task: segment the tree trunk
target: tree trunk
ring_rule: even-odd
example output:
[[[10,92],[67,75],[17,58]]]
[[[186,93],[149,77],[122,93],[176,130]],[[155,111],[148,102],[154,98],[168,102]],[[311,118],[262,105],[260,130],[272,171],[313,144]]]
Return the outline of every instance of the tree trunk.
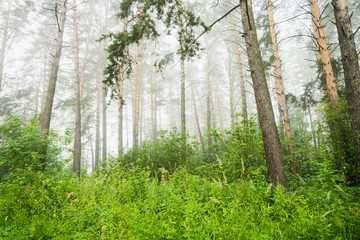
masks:
[[[89,45],[90,40],[91,36],[92,25],[93,19],[93,15],[95,3],[97,1],[93,0],[92,0],[90,16],[87,35],[86,41],[86,45],[85,50],[83,63],[81,72],[80,85],[80,96],[82,99],[83,93],[83,88],[85,80],[85,73],[87,64],[87,60]]]
[[[309,0],[310,4],[310,9],[312,17],[314,32],[316,43],[316,47],[319,53],[318,54],[322,62],[323,70],[323,74],[325,74],[327,86],[328,90],[333,101],[336,103],[338,102],[338,95],[336,81],[333,71],[331,63],[331,53],[329,49],[328,43],[321,17],[319,6],[317,0]]]
[[[140,89],[139,91],[140,85],[140,80],[139,82],[140,76],[139,78],[140,72],[139,68],[140,54],[140,44],[138,41],[137,45],[137,49],[135,67],[135,72],[133,88],[133,147],[134,149],[138,149],[138,144],[139,138],[138,140],[139,132],[139,97]]]
[[[103,134],[102,141],[102,166],[105,167],[106,167],[107,163],[107,116],[106,97],[106,90],[104,89],[102,89],[102,136]]]
[[[234,94],[235,88],[234,83],[234,79],[232,75],[232,70],[231,72],[232,67],[231,62],[232,60],[231,55],[229,50],[229,58],[228,56],[229,64],[229,71],[228,69],[229,75],[229,96],[230,114],[230,118],[232,123],[234,121],[235,109],[235,99]]]
[[[56,47],[52,64],[51,66],[49,82],[46,95],[45,104],[40,116],[40,128],[44,137],[47,138],[49,131],[52,111],[54,98],[59,67],[62,48],[63,39],[65,22],[66,16],[66,8],[67,0],[62,0],[61,7],[61,14],[59,23],[56,43]]]
[[[209,53],[208,38],[208,34],[206,34],[205,45],[206,43],[206,69],[207,89],[207,124],[208,140],[208,144],[207,142],[208,148],[208,159],[211,164],[212,160],[212,150],[211,146],[212,144],[212,139],[210,134],[211,130],[211,104],[212,94],[210,77],[209,58]]]
[[[235,25],[234,20],[232,14],[230,14],[231,24],[232,22],[232,28],[235,45],[237,57],[238,68],[240,76],[240,83],[241,93],[242,105],[242,109],[243,119],[248,119],[247,104],[246,94],[245,83],[244,74],[243,70],[241,57],[239,45],[240,44],[238,40],[237,33],[235,29]]]
[[[54,58],[53,53],[55,52],[56,46],[56,37],[57,33],[56,29],[57,29],[56,21],[54,21],[54,25],[52,31],[52,37],[50,42],[50,46],[48,48],[48,53],[47,53],[49,57],[48,62],[48,67],[46,68],[46,72],[43,84],[41,106],[42,111],[45,105],[46,95],[46,91],[48,87],[51,74],[51,67],[53,63]]]
[[[197,109],[196,101],[194,92],[194,88],[192,80],[189,77],[191,90],[192,96],[193,104],[195,119],[198,133],[200,140],[201,146],[204,153],[205,153],[205,150],[203,138],[201,131],[201,129],[198,116]]]
[[[101,115],[100,111],[101,105],[101,87],[102,85],[101,80],[102,68],[101,61],[102,63],[101,48],[99,44],[98,49],[98,53],[97,72],[97,94],[96,113],[96,124],[95,143],[95,167],[96,171],[99,168],[100,164],[100,119]]]
[[[75,97],[75,133],[74,144],[73,167],[73,172],[80,178],[81,162],[81,101],[80,90],[79,67],[79,54],[78,39],[77,16],[77,11],[76,6],[77,8],[76,0],[73,0],[73,6],[72,4],[73,11],[74,45],[74,75]]]
[[[124,63],[125,59],[122,57],[120,61],[119,67],[120,77],[119,75],[118,90],[119,95],[118,98],[118,156],[119,158],[123,156],[124,149],[123,142],[123,112],[124,100],[123,96],[124,72]],[[127,18],[125,18],[124,21],[123,31],[126,32],[127,30]]]
[[[10,12],[11,8],[12,0],[8,0],[7,11],[7,12],[4,23],[3,33],[1,45],[0,54],[0,91],[2,87],[3,71],[5,60],[5,55],[8,38],[8,30],[9,26]]]
[[[268,171],[272,183],[275,185],[281,184],[286,189],[288,189],[288,184],[283,163],[280,141],[277,129],[269,92],[267,84],[266,77],[257,36],[251,1],[245,0],[240,0],[241,13],[245,39],[251,74],[254,90],[260,126],[262,133]]]
[[[184,138],[186,134],[186,122],[185,105],[185,61],[182,57],[180,61],[181,63],[181,128],[181,133]]]
[[[156,44],[154,41],[154,52],[153,50],[154,60],[153,71],[151,85],[151,110],[152,131],[152,138],[153,144],[156,140],[157,136],[157,73],[157,61],[156,48]]]
[[[351,21],[349,13],[348,5],[346,0],[332,0],[332,4],[333,4],[340,47],[344,72],[347,97],[349,107],[349,111],[352,121],[352,125],[355,137],[355,147],[357,152],[358,181],[360,177],[360,72],[359,61],[355,43],[354,35],[352,31]]]
[[[294,150],[292,142],[292,134],[288,112],[283,81],[281,65],[279,54],[278,45],[276,35],[275,25],[272,6],[271,0],[267,0],[267,8],[269,19],[270,28],[270,32],[272,40],[272,47],[274,59],[273,66],[273,72],[275,79],[276,93],[279,104],[280,115],[283,121],[287,140],[287,145],[290,157]],[[291,158],[291,168],[293,173],[296,173],[297,171],[295,162]]]

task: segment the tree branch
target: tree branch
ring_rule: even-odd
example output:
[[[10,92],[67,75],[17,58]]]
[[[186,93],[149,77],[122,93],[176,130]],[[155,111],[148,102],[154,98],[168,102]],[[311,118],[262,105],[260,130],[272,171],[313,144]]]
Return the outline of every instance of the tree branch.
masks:
[[[205,31],[204,31],[192,42],[194,43],[203,35],[207,32],[216,24],[222,20],[239,7],[240,7],[240,4],[238,4],[221,17],[211,24],[210,26],[206,27]]]

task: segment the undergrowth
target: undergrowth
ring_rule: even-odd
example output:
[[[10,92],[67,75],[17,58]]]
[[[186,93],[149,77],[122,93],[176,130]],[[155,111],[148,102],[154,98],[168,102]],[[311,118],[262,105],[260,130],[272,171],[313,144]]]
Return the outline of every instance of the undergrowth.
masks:
[[[184,168],[177,170],[171,175],[165,172],[159,172],[159,177],[150,178],[150,172],[135,167],[126,169],[115,168],[107,173],[102,173],[80,180],[60,174],[53,178],[45,178],[41,173],[31,174],[17,179],[10,183],[0,183],[0,239],[360,239],[360,216],[359,189],[346,187],[331,181],[321,187],[310,180],[297,190],[285,193],[280,186],[275,188],[263,181],[240,180],[232,183],[227,183],[226,178],[210,179],[191,174]]]

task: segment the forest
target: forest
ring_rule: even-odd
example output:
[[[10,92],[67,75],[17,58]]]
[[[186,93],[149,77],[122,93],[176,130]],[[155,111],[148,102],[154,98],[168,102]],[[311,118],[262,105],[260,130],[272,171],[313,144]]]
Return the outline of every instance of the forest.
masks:
[[[360,0],[111,0],[0,0],[0,239],[284,239],[360,239]]]

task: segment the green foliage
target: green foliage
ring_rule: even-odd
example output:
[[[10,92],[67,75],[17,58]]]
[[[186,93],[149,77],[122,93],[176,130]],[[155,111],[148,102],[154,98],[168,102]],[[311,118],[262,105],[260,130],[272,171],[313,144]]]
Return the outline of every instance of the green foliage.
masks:
[[[315,179],[304,182],[304,186],[298,190],[285,194],[281,186],[274,188],[264,182],[240,181],[228,184],[224,178],[213,180],[192,175],[185,169],[180,169],[159,182],[157,178],[151,178],[149,171],[134,168],[113,168],[106,174],[94,175],[80,182],[76,179],[61,175],[48,179],[41,174],[35,174],[33,183],[17,181],[10,184],[0,184],[0,239],[7,239],[256,239],[358,239],[360,235],[360,220],[359,189],[353,189],[334,183],[326,185],[319,189]]]
[[[150,142],[144,142],[140,148],[140,150],[133,150],[124,155],[123,159],[119,159],[119,163],[122,165],[127,165],[131,164],[143,168],[149,169],[154,176],[161,169],[171,173],[180,166],[188,166],[196,164],[196,158],[199,148],[198,143],[194,141],[187,135],[185,145],[183,145],[183,138],[178,130],[175,128],[171,131],[164,131],[154,143]]]
[[[330,130],[329,139],[329,144],[332,148],[331,152],[333,156],[333,160],[335,169],[339,171],[345,175],[348,184],[353,185],[360,184],[358,176],[357,167],[356,151],[354,144],[354,135],[351,124],[351,119],[348,113],[348,109],[347,102],[339,98],[339,103],[327,102],[329,103],[324,103],[324,110],[325,120],[328,125]]]
[[[10,179],[19,175],[21,175],[22,171],[27,171],[58,170],[62,165],[57,161],[57,157],[60,153],[62,149],[57,146],[58,136],[52,132],[47,139],[44,139],[38,127],[38,120],[36,116],[33,117],[26,122],[26,121],[21,120],[19,116],[13,116],[5,119],[4,123],[0,127],[0,180],[6,177]]]
[[[214,142],[212,147],[213,147],[221,162],[221,167],[230,181],[238,180],[240,177],[253,176],[258,174],[259,170],[264,179],[266,172],[264,168],[265,164],[265,156],[261,134],[261,133],[254,115],[248,120],[240,120],[241,115],[237,114],[230,129],[224,131],[224,135],[215,130],[211,133]]]
[[[139,41],[145,38],[147,39],[159,37],[158,26],[161,23],[165,25],[167,33],[170,34],[174,28],[177,32],[177,38],[180,46],[177,52],[182,60],[189,59],[197,55],[200,49],[200,43],[196,41],[195,32],[195,28],[201,26],[205,29],[207,29],[204,23],[192,12],[187,10],[183,2],[178,0],[174,1],[160,0],[126,0],[121,2],[117,16],[122,19],[129,20],[130,28],[116,34],[112,33],[102,36],[101,40],[109,37],[112,41],[106,50],[109,54],[108,59],[110,63],[105,69],[106,79],[104,82],[107,87],[111,89],[112,97],[117,97],[118,93],[117,87],[120,73],[119,65],[127,68],[127,72],[130,73],[132,62],[127,48],[131,45],[139,43]],[[132,9],[136,9],[135,13]]]

